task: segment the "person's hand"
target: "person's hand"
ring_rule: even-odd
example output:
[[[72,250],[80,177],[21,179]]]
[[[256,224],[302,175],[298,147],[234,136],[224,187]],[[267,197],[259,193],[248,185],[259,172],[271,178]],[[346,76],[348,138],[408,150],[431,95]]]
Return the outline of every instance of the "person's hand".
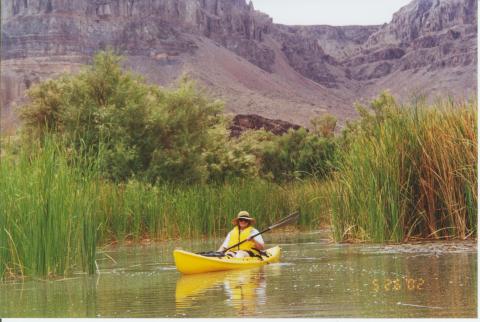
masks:
[[[251,241],[253,238],[251,236],[246,239],[247,241]]]

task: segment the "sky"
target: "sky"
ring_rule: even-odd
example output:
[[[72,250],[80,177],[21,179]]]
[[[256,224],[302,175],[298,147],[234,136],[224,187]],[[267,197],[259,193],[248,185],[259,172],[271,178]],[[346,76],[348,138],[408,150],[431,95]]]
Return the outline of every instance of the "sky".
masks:
[[[330,25],[334,26],[355,25],[377,25],[390,22],[394,13],[413,0],[252,0],[255,9],[265,13],[272,17],[275,23],[290,25]]]

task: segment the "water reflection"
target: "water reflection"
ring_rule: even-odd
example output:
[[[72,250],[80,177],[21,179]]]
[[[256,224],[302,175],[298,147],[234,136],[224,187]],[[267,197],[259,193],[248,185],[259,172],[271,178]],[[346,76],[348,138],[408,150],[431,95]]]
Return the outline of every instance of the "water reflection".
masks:
[[[238,316],[249,316],[256,313],[257,306],[266,304],[266,281],[264,267],[251,269],[217,272],[189,275],[181,275],[177,281],[175,297],[177,310],[181,313],[195,305],[210,298],[210,293],[215,293],[218,289],[222,290],[224,297],[223,301],[226,305],[226,309]]]
[[[334,244],[323,241],[323,237],[311,234],[301,234],[296,237],[281,236],[276,240],[270,240],[270,244],[280,244],[282,248],[282,257],[280,262],[253,269],[183,276],[176,271],[171,253],[178,244],[143,247],[115,248],[108,253],[115,261],[99,258],[100,276],[75,275],[62,280],[28,280],[24,282],[0,283],[0,317],[155,317],[160,318],[183,317],[195,318],[244,317],[301,317],[305,318],[334,317],[477,317],[477,243],[461,242],[424,243],[417,245],[356,245]],[[213,245],[199,243],[191,245],[181,245],[188,249],[212,249]]]

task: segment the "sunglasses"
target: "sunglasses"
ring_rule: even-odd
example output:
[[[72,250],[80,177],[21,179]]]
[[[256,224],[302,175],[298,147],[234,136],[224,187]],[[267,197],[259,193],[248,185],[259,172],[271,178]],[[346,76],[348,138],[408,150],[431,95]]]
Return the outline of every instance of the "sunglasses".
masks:
[[[240,222],[248,222],[249,220],[241,218],[237,220]]]

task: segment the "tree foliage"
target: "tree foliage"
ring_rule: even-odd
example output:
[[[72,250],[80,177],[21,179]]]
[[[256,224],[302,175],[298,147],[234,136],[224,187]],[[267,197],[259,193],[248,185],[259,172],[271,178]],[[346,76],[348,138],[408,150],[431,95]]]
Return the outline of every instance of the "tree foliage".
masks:
[[[176,89],[169,91],[148,84],[140,77],[132,73],[123,71],[120,65],[121,58],[108,52],[101,52],[95,57],[92,65],[76,75],[65,75],[58,79],[46,81],[35,86],[28,93],[31,102],[22,109],[21,117],[24,122],[25,138],[41,138],[47,133],[52,132],[62,135],[64,143],[79,153],[86,153],[98,157],[104,177],[115,180],[124,180],[133,176],[143,178],[153,182],[160,180],[193,182],[205,180],[208,176],[206,160],[203,155],[214,135],[210,129],[223,123],[222,111],[224,106],[219,102],[210,100],[197,90],[193,82],[185,77],[180,80]]]
[[[307,178],[312,176],[318,179],[325,178],[334,168],[336,145],[334,139],[322,137],[313,133],[309,133],[306,129],[300,129],[295,131],[291,130],[282,136],[276,137],[267,145],[262,153],[262,172],[266,175],[276,180],[287,180]]]
[[[103,177],[115,181],[125,181],[133,178],[150,182],[181,182],[186,183],[209,182],[222,182],[230,179],[260,176],[277,180],[287,180],[312,176],[323,177],[332,169],[331,162],[334,156],[335,148],[333,133],[336,121],[330,118],[318,121],[319,131],[310,133],[304,129],[290,132],[279,137],[265,131],[249,131],[238,139],[230,138],[228,130],[229,122],[224,116],[222,103],[208,98],[197,89],[194,82],[183,76],[174,89],[168,90],[146,83],[140,76],[122,69],[121,58],[109,52],[101,52],[94,57],[93,64],[75,75],[64,75],[57,79],[46,81],[32,87],[28,93],[30,101],[22,110],[24,142],[40,139],[53,133],[77,157],[88,160],[95,160]]]

